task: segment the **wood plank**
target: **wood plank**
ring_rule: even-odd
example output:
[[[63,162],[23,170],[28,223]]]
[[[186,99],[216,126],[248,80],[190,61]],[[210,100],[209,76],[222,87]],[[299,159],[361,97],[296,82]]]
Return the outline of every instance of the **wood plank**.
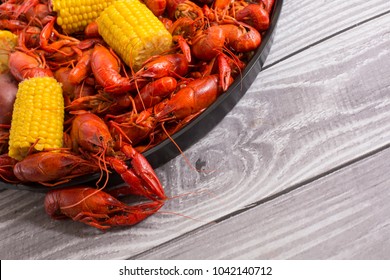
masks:
[[[390,259],[390,206],[388,202],[390,198],[390,161],[390,148],[383,151],[279,197],[219,223],[205,227],[180,239],[169,242],[160,247],[137,257],[141,259]]]
[[[254,202],[323,173],[336,165],[345,163],[370,151],[389,143],[390,133],[388,61],[390,57],[389,18],[380,17],[323,42],[263,71],[244,98],[215,130],[186,152],[191,163],[202,168],[204,172],[195,172],[179,156],[157,171],[170,197],[190,192],[194,194],[169,200],[161,212],[132,228],[114,230],[104,234],[80,224],[69,221],[52,221],[45,215],[42,204],[44,195],[4,190],[0,200],[0,208],[5,210],[0,213],[0,242],[2,246],[0,258],[5,259],[65,258],[70,259],[118,259],[127,258],[142,252],[234,211],[241,209]],[[197,221],[163,212],[177,212],[200,220]],[[306,9],[301,4],[295,3],[290,12],[296,9]],[[339,15],[330,13],[327,15],[337,21]],[[286,46],[290,41],[283,41]]]
[[[264,66],[272,64],[299,51],[328,37],[338,33],[342,30],[357,26],[362,22],[386,12],[390,11],[390,2],[385,0],[378,0],[368,1],[360,0],[338,1],[330,1],[320,0],[316,1],[308,0],[297,1],[291,0],[284,0],[282,14],[278,26],[275,38],[275,42],[271,49],[270,54]],[[285,44],[286,40],[290,44]]]

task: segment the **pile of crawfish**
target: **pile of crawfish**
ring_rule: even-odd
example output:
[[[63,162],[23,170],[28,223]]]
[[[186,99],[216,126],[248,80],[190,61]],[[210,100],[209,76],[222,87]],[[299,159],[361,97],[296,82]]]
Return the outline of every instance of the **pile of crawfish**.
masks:
[[[163,187],[150,165],[141,153],[161,142],[195,118],[218,98],[240,74],[260,44],[263,33],[268,29],[274,0],[243,1],[225,0],[210,1],[206,0],[193,1],[179,0],[143,1],[148,7],[163,23],[173,36],[172,50],[148,59],[140,69],[132,69],[124,64],[99,35],[97,23],[91,22],[82,33],[64,34],[56,22],[56,17],[49,0],[7,0],[0,5],[0,30],[8,30],[17,35],[17,46],[9,51],[9,72],[0,75],[0,102],[2,106],[0,116],[0,178],[7,183],[40,184],[50,187],[62,184],[80,175],[100,173],[104,175],[95,186],[76,186],[50,190],[45,196],[45,210],[54,219],[70,218],[103,230],[113,226],[132,225],[141,221],[160,209],[166,199]],[[7,156],[9,130],[11,121],[13,103],[19,82],[25,79],[40,76],[53,76],[62,84],[65,103],[64,148],[56,151],[31,152],[24,160],[19,162]],[[107,182],[103,180],[112,172],[119,173],[127,185],[102,191]],[[140,196],[149,200],[135,205],[127,205],[117,199],[121,196],[130,194]]]

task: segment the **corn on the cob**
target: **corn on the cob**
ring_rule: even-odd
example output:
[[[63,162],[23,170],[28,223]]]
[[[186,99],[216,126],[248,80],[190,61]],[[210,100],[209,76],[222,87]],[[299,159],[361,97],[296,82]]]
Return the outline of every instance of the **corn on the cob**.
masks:
[[[172,36],[156,16],[142,3],[138,0],[117,0],[101,13],[97,20],[99,33],[111,48],[123,59],[125,63],[136,71],[144,61],[152,56],[168,50],[172,44]]]
[[[64,32],[70,34],[79,31],[83,31],[86,26],[91,22],[95,20],[103,10],[116,0],[52,0],[53,10],[57,12],[57,24],[61,26]]]
[[[8,60],[9,54],[15,47],[17,43],[17,35],[16,35],[9,31],[4,30],[0,30],[0,46],[2,46],[0,49],[0,74],[6,72],[8,69]]]
[[[22,160],[28,153],[32,146],[34,150],[41,151],[45,149],[57,148],[61,148],[63,144],[64,103],[61,85],[54,78],[48,77],[39,77],[26,80],[20,83],[19,86],[14,106],[10,131],[9,144],[9,156],[18,160]]]

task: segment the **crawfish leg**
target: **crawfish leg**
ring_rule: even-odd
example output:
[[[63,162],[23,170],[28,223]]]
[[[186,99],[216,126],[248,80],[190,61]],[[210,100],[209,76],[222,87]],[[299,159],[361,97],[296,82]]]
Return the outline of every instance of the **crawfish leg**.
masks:
[[[14,166],[17,162],[18,161],[10,157],[6,154],[2,154],[4,155],[0,155],[0,178],[7,182],[14,183],[19,183],[20,181],[15,175],[13,171]]]
[[[164,205],[164,201],[155,201],[132,206],[128,206],[124,212],[120,215],[115,215],[107,220],[102,223],[106,225],[107,223],[108,227],[113,226],[127,226],[136,224],[142,221],[155,213]]]
[[[101,221],[97,220],[100,219],[109,219],[110,217],[106,214],[96,214],[88,212],[81,212],[71,219],[75,220],[73,221],[78,221],[94,227],[102,230],[110,228],[110,226],[107,226],[101,225]]]

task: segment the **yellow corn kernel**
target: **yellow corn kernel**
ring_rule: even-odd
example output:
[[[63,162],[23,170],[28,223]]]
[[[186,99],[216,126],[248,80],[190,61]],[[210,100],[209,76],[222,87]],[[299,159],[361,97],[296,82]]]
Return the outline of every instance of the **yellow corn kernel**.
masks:
[[[116,0],[52,0],[53,10],[57,12],[57,24],[60,25],[65,33],[70,34],[79,31],[83,31],[88,24],[96,19],[103,10]]]
[[[6,72],[8,69],[8,60],[9,54],[15,47],[17,43],[17,35],[16,35],[9,31],[4,30],[0,30],[0,47],[1,45],[0,49],[0,74]]]
[[[142,3],[138,0],[117,0],[103,11],[97,19],[99,33],[110,47],[122,58],[125,63],[136,71],[138,70],[144,61],[154,55],[159,54],[170,49],[172,44],[172,36],[156,16]]]
[[[64,103],[61,84],[51,77],[38,77],[25,80],[19,84],[13,111],[9,139],[9,156],[18,160],[22,160],[28,153],[31,150],[41,151],[47,149],[52,149],[61,148],[63,144]]]

